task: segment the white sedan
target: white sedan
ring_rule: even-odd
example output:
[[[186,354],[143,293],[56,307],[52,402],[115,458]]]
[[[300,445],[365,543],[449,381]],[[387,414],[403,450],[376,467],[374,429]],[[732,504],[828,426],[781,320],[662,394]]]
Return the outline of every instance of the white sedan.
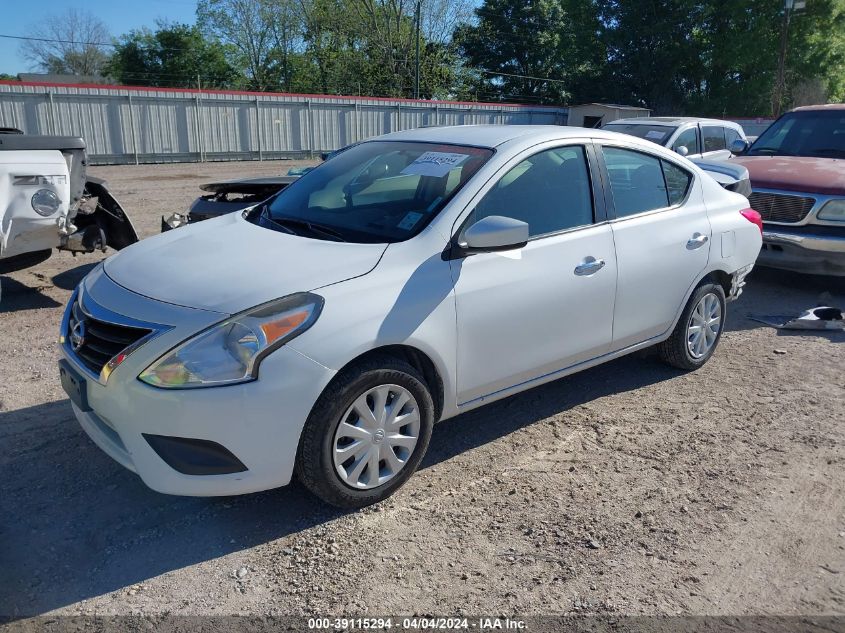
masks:
[[[333,157],[269,201],[251,209],[156,236],[123,250],[92,271],[74,292],[62,321],[60,375],[78,420],[96,444],[158,492],[187,495],[234,495],[286,485],[294,474],[325,502],[355,508],[383,500],[405,482],[422,460],[435,422],[655,344],[666,361],[686,371],[701,367],[714,353],[724,325],[726,302],[738,295],[761,247],[760,219],[743,196],[724,190],[702,170],[670,150],[630,136],[596,130],[548,126],[467,126],[409,130],[362,142]]]

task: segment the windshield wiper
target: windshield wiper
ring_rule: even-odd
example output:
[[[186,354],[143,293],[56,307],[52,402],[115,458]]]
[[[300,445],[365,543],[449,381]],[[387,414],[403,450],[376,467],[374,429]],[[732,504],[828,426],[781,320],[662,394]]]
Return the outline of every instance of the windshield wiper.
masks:
[[[262,210],[260,215],[260,219],[268,222],[281,231],[293,235],[299,235],[294,230],[274,219],[273,219],[269,213],[269,207],[264,206]]]
[[[845,157],[845,149],[839,148],[817,148],[810,150],[810,154],[814,154],[829,155],[831,154],[838,155]]]
[[[311,222],[303,219],[286,217],[276,218],[271,217],[270,220],[277,225],[287,227],[290,225],[303,227],[315,234],[340,242],[346,242],[346,239],[337,231],[329,227]],[[288,229],[291,233],[298,234],[289,228]]]
[[[789,152],[777,147],[764,147],[758,148],[752,147],[748,154],[753,155],[759,153],[769,153],[773,155],[782,155],[791,156],[796,155],[792,152]]]

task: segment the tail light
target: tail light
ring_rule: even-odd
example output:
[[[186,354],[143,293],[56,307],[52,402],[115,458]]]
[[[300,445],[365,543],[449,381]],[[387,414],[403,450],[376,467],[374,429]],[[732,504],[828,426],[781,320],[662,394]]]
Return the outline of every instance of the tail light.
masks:
[[[761,215],[755,210],[751,208],[747,208],[740,211],[741,215],[749,221],[757,226],[762,234],[763,230],[763,224]]]

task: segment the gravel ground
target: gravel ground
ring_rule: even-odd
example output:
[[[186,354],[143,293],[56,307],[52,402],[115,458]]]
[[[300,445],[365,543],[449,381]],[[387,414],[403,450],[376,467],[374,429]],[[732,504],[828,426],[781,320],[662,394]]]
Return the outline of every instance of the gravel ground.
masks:
[[[76,424],[57,377],[57,330],[63,306],[74,286],[103,256],[58,254],[39,266],[4,277],[0,336],[0,615],[71,614],[484,614],[558,614],[845,615],[845,333],[782,333],[748,319],[749,314],[794,314],[821,301],[845,307],[845,281],[759,270],[754,273],[744,296],[730,307],[727,328],[716,356],[702,370],[687,375],[665,367],[647,353],[625,358],[507,399],[438,425],[423,467],[397,495],[376,507],[349,514],[323,507],[298,486],[238,498],[196,499],[157,495],[99,451]],[[158,231],[160,215],[187,208],[203,180],[283,173],[293,162],[97,167],[92,172],[107,179],[145,237]]]

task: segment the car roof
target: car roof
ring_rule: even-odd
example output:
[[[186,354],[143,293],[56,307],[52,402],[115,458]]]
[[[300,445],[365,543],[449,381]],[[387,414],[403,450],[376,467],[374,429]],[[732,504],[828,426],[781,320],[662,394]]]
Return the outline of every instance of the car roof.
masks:
[[[494,148],[507,142],[517,140],[524,141],[533,140],[539,143],[544,141],[571,138],[619,138],[616,133],[603,131],[599,129],[553,125],[503,125],[467,125],[417,128],[389,133],[372,140],[385,141],[417,141]]]
[[[619,119],[608,122],[607,125],[619,123],[628,124],[660,124],[679,125],[687,123],[708,123],[722,125],[737,126],[738,124],[730,121],[698,117],[637,117],[633,118]]]
[[[831,110],[845,110],[845,104],[840,103],[838,104],[824,104],[805,106],[795,108],[791,111],[808,111]]]

